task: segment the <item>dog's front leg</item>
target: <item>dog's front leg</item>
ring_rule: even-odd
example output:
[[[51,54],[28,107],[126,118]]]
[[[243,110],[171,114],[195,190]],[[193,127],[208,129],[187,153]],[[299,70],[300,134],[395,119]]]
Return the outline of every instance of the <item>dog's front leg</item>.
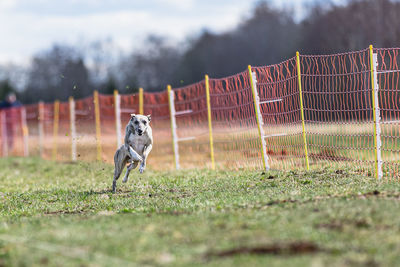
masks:
[[[131,157],[131,161],[141,161],[142,163],[143,159],[131,146],[128,146],[130,157]]]
[[[141,173],[143,173],[146,167],[146,160],[148,155],[152,149],[152,145],[150,143],[150,145],[146,147],[143,153],[143,160],[140,166],[139,171]]]
[[[133,162],[127,166],[127,170],[122,182],[125,183],[128,181],[128,177],[131,170],[135,168],[136,168],[137,164],[138,166],[138,161],[135,161]]]

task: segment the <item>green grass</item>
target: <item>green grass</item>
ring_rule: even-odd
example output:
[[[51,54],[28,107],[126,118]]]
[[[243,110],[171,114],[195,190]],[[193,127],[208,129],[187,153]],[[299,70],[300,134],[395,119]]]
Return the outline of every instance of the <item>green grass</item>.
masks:
[[[35,158],[10,158],[0,160],[0,265],[11,266],[117,266],[144,265],[197,266],[201,265],[220,266],[244,265],[253,266],[400,266],[400,185],[396,183],[377,183],[362,166],[349,169],[322,169],[309,172],[297,171],[268,172],[264,174],[260,171],[225,171],[191,170],[172,172],[147,171],[141,177],[135,169],[128,184],[118,183],[118,193],[110,193],[113,169],[111,165],[99,163],[56,163]]]

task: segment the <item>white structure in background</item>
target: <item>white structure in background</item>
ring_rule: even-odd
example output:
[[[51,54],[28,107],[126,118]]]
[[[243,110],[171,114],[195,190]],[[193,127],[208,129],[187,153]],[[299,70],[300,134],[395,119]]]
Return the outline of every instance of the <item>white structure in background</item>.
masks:
[[[196,138],[194,137],[189,137],[179,138],[177,134],[177,131],[176,116],[192,113],[193,112],[192,110],[176,111],[175,108],[174,95],[174,91],[170,89],[168,90],[169,94],[169,104],[170,108],[171,124],[173,143],[174,149],[175,161],[176,169],[180,169],[179,156],[179,147],[178,142],[185,141],[193,140]]]
[[[373,53],[373,63],[374,85],[375,110],[376,126],[376,143],[377,149],[376,153],[377,153],[378,175],[379,180],[383,177],[382,162],[381,149],[382,145],[381,138],[381,128],[380,126],[381,120],[379,102],[379,92],[378,73],[387,73],[385,72],[378,72],[377,70],[378,64],[378,60],[377,53]]]
[[[258,122],[260,132],[261,136],[262,150],[264,161],[264,163],[266,170],[270,170],[269,162],[269,158],[266,151],[266,143],[265,138],[266,136],[263,127],[263,119],[260,106],[263,103],[271,103],[265,101],[260,103],[260,99],[259,99],[257,83],[256,74],[255,72],[251,72],[251,78],[253,83],[254,89],[255,101],[256,111],[258,115],[257,117],[259,121]]]

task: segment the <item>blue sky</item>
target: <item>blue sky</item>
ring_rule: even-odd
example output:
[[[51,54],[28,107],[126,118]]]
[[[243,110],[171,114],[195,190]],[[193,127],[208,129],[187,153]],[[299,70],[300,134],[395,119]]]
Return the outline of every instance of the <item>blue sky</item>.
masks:
[[[174,41],[181,41],[190,35],[194,35],[205,28],[218,32],[226,31],[236,26],[242,18],[248,15],[257,0],[118,0],[0,0],[0,35],[3,39],[0,43],[0,64],[12,62],[19,64],[27,64],[31,56],[38,51],[48,48],[54,43],[64,43],[75,45],[86,43],[99,39],[111,38],[115,44],[124,51],[129,51],[142,45],[147,34],[152,33],[168,36]],[[279,6],[286,5],[294,5],[300,8],[302,2],[309,2],[313,0],[269,0]]]

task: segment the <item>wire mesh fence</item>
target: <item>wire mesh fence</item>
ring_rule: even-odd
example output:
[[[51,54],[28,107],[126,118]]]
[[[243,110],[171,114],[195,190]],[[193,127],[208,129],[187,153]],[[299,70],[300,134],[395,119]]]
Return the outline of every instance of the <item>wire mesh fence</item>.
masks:
[[[399,48],[383,49],[371,49],[332,55],[300,55],[275,65],[254,67],[232,76],[218,79],[210,78],[191,85],[155,93],[143,92],[127,95],[109,95],[95,94],[86,98],[66,102],[42,103],[0,110],[1,152],[3,156],[21,156],[34,155],[53,160],[99,160],[112,162],[114,152],[122,142],[130,114],[151,114],[151,125],[153,129],[154,145],[149,158],[149,166],[155,169],[192,168],[244,169],[260,169],[317,168],[324,165],[358,165],[379,178],[398,179],[400,162],[400,66]]]

